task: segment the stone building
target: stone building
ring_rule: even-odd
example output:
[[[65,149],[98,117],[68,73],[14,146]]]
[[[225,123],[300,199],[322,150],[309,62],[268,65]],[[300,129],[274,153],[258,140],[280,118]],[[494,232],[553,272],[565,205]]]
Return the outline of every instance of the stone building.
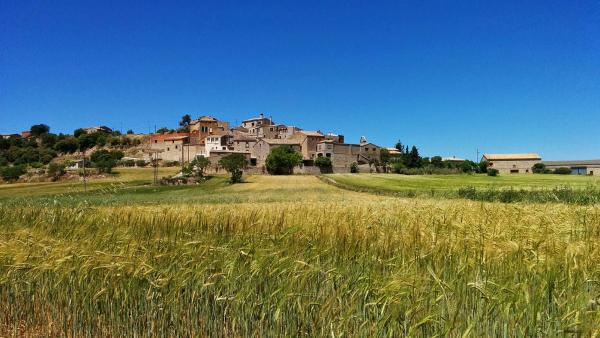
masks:
[[[348,144],[335,142],[331,140],[325,140],[318,143],[316,153],[318,157],[324,156],[330,158],[332,163],[332,168],[334,172],[349,172],[352,163],[363,164],[378,162],[380,158],[380,147],[371,143],[355,144]]]
[[[490,168],[497,169],[501,173],[532,173],[532,167],[541,161],[541,157],[535,153],[516,153],[514,154],[483,154],[482,161],[486,161],[490,163]]]
[[[553,170],[560,168],[570,168],[572,175],[583,175],[600,176],[600,159],[595,160],[581,160],[559,161],[544,161],[541,163],[545,164],[546,168]]]
[[[302,151],[300,143],[298,140],[280,139],[259,139],[254,146],[252,152],[257,166],[261,167],[265,165],[266,159],[270,152],[275,148],[284,145],[290,147],[296,151],[300,152]]]

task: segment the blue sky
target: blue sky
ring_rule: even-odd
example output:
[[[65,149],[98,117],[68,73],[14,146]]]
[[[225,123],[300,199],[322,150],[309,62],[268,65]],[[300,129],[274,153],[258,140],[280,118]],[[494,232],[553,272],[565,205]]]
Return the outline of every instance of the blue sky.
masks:
[[[454,155],[472,158],[479,152],[540,152],[545,159],[600,158],[600,3],[596,1],[446,1],[382,2],[276,1],[244,2],[216,1],[51,1],[1,0],[0,11],[0,133],[21,131],[36,123],[49,123],[53,132],[72,132],[76,127],[100,124],[143,132],[155,126],[175,127],[182,114],[213,115],[232,122],[263,112],[278,122],[345,134],[347,141],[356,142],[361,135],[382,146],[392,146],[396,140],[418,145],[423,155]]]

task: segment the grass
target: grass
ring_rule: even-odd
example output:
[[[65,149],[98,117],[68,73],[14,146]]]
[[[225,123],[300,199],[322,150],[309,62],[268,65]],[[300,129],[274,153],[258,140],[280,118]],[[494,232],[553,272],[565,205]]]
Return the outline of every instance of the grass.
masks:
[[[88,194],[66,189],[58,195],[35,191],[37,186],[17,198],[0,200],[0,336],[427,336],[599,336],[600,328],[600,205],[486,203],[461,199],[399,198],[338,189],[311,176],[272,177],[258,176],[246,177],[246,184],[228,185],[225,177],[216,177],[199,186],[153,188],[120,178],[111,188],[100,188]]]
[[[566,185],[576,188],[583,188],[590,186],[600,187],[600,177],[568,175],[542,175],[522,174],[502,175],[495,177],[491,177],[481,174],[465,175],[407,175],[385,174],[331,174],[326,176],[342,184],[353,186],[394,192],[407,190],[428,192],[432,190],[439,191],[453,191],[468,186],[479,188],[517,188],[521,189],[544,188],[552,188]]]

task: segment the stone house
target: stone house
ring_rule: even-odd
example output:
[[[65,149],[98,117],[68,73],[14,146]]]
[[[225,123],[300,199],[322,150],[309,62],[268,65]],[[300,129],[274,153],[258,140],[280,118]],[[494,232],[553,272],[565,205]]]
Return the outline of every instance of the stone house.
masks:
[[[313,162],[317,155],[317,147],[320,142],[325,140],[325,136],[321,132],[317,131],[306,131],[302,130],[293,135],[291,139],[299,141],[301,147],[301,151],[304,163],[304,164],[309,166],[313,164]]]
[[[263,127],[273,125],[272,119],[264,117],[264,114],[261,113],[259,117],[252,118],[242,121],[242,127],[248,130],[248,134],[255,137],[265,137],[264,131]]]
[[[261,167],[265,165],[266,159],[269,154],[274,148],[285,145],[290,147],[296,151],[300,152],[302,151],[300,142],[298,140],[284,139],[259,139],[253,147],[251,152],[254,156],[255,161],[257,166]]]
[[[355,144],[348,144],[335,142],[331,140],[325,140],[317,143],[317,158],[322,156],[330,158],[332,163],[332,168],[334,172],[349,172],[352,163],[362,164],[366,164],[379,161],[380,157],[380,147],[371,143]]]
[[[483,154],[481,161],[486,161],[490,163],[490,167],[498,170],[500,174],[513,173],[532,173],[532,167],[537,163],[541,162],[541,157],[535,153],[515,153],[513,154]]]

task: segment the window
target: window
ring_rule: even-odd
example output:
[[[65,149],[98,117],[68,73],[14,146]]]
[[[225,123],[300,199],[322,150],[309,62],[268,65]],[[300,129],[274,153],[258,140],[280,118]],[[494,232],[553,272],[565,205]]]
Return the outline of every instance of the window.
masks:
[[[326,157],[331,158],[331,153],[326,153]]]
[[[167,151],[171,150],[169,149],[171,148],[167,147]]]
[[[178,149],[178,145],[177,146],[176,144],[175,149]]]
[[[511,169],[510,172],[511,174],[518,173],[519,173],[519,170],[517,169]]]
[[[159,140],[154,140],[154,143],[157,143],[158,141]]]

